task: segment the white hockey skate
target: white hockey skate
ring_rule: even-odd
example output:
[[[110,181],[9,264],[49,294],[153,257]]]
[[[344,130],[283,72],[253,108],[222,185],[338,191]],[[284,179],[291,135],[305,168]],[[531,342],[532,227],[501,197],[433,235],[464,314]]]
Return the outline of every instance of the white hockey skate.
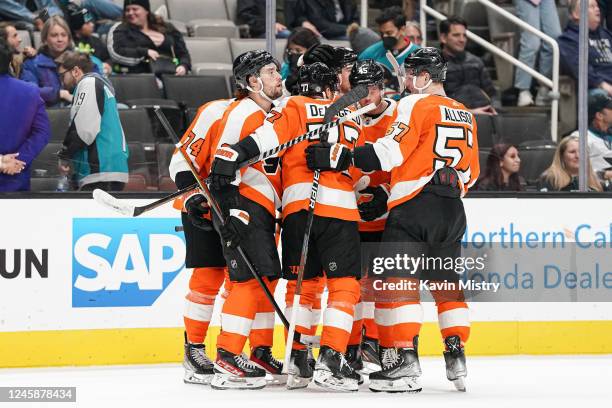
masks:
[[[183,365],[185,370],[184,377],[184,382],[194,384],[209,385],[214,374],[214,363],[210,360],[206,354],[205,346],[202,344],[193,344],[188,342],[185,334],[184,356]]]
[[[243,354],[237,355],[222,349],[218,349],[217,354],[217,358],[214,364],[214,375],[210,383],[211,388],[220,390],[233,389],[260,389],[266,387],[266,371],[256,366],[246,358]]]

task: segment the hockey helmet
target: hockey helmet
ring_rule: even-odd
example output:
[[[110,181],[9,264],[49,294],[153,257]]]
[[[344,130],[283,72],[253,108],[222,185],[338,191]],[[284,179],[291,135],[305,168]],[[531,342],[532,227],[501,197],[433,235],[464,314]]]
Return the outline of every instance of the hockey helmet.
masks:
[[[273,56],[267,50],[254,50],[252,51],[248,51],[238,56],[233,63],[233,75],[238,89],[247,89],[248,85],[248,77],[254,75],[258,75],[260,70],[265,66],[272,63],[279,65]]]
[[[382,84],[386,78],[382,66],[372,59],[363,60],[357,61],[353,67],[349,76],[349,80],[351,87],[355,87],[359,85],[375,85]]]
[[[336,47],[335,49],[336,55],[335,60],[337,69],[339,70],[348,65],[352,65],[356,63],[358,56],[356,52],[349,48],[343,47]]]
[[[437,48],[431,47],[425,47],[417,50],[407,57],[404,63],[406,70],[412,70],[415,76],[424,71],[428,72],[430,74],[432,81],[439,82],[443,82],[446,80],[447,66],[446,60],[442,54]]]
[[[320,96],[328,87],[333,91],[337,90],[338,82],[338,76],[333,70],[323,63],[319,62],[316,62],[311,64],[302,66],[298,73],[298,90],[300,95],[309,96]]]

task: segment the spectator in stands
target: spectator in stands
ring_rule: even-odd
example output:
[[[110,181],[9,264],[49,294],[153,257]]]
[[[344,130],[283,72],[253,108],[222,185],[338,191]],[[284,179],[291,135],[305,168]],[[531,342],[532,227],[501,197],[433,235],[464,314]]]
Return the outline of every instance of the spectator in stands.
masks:
[[[12,76],[16,78],[20,78],[23,63],[25,59],[35,57],[37,52],[33,47],[21,47],[22,41],[15,26],[9,23],[3,22],[0,25],[0,39],[5,41],[13,53],[13,57],[9,69]]]
[[[382,13],[376,20],[382,40],[370,46],[359,55],[359,60],[372,59],[386,67],[389,72],[393,72],[393,67],[386,55],[387,51],[391,51],[398,63],[402,65],[407,56],[420,47],[410,42],[406,29],[406,20],[400,7],[391,7],[382,11]]]
[[[476,189],[483,191],[524,191],[525,180],[519,176],[520,165],[521,161],[516,147],[510,144],[498,144],[493,146],[487,158],[486,167],[484,174],[478,181]]]
[[[253,38],[264,38],[266,30],[266,2],[257,0],[238,0],[237,5],[237,17],[240,22],[249,26],[249,35]],[[275,31],[276,30],[276,38],[285,38],[289,37],[290,33],[286,26],[276,21]]]
[[[109,191],[119,191],[123,189],[128,180],[128,155],[127,146],[120,120],[113,89],[110,83],[97,73],[92,73],[93,64],[86,54],[69,51],[59,57],[57,61],[63,84],[67,89],[74,90],[75,98],[78,102],[72,105],[70,125],[59,154],[60,162],[59,167],[61,174],[67,174],[72,170],[74,180],[81,191],[90,191],[99,188]]]
[[[589,95],[588,106],[589,125],[588,138],[589,156],[593,169],[601,180],[610,182],[612,179],[612,98],[604,93],[596,92]],[[578,131],[574,131],[571,136],[578,137]]]
[[[303,14],[297,16],[296,21],[297,25],[302,25],[305,20],[315,26],[318,33],[327,39],[336,40],[348,40],[347,33],[348,25],[357,21],[357,9],[355,4],[355,0],[300,0],[302,3],[300,10],[303,10]]]
[[[288,94],[297,95],[297,84],[298,62],[299,58],[312,46],[320,44],[319,38],[309,29],[298,27],[291,34],[288,38],[287,45],[284,54],[284,60],[281,69],[281,75],[284,81],[284,88]]]
[[[173,72],[177,75],[186,75],[191,66],[190,56],[181,33],[173,26],[151,12],[149,0],[124,0],[124,15],[123,22],[115,24],[108,33],[108,50],[113,61],[117,64],[114,68],[115,72],[128,73],[145,73],[166,74]]]
[[[285,24],[290,30],[294,30],[295,28],[302,27],[308,29],[313,32],[316,36],[321,37],[321,33],[317,29],[305,16],[305,11],[304,0],[285,0],[284,4]]]
[[[50,126],[44,104],[37,87],[9,76],[9,67],[13,58],[13,52],[5,41],[0,40],[0,162],[0,191],[28,191],[30,187],[30,166],[32,162],[48,142],[50,135]]]
[[[601,89],[612,97],[612,32],[601,26],[601,16],[596,0],[590,0],[588,14],[589,37],[588,82],[589,89],[594,90]],[[571,0],[569,7],[570,20],[562,35],[558,39],[563,71],[576,79],[578,78],[578,44],[580,9],[580,0]]]
[[[578,175],[579,173],[579,141],[578,137],[572,136],[566,136],[559,144],[555,152],[552,164],[541,176],[538,182],[537,188],[541,191],[573,191],[579,189]],[[588,166],[588,187],[590,191],[602,191],[602,186],[597,177],[593,171],[589,161]]]
[[[67,16],[67,21],[70,27],[76,50],[80,52],[97,58],[103,66],[103,70],[104,74],[109,75],[112,71],[110,55],[104,42],[94,35],[95,26],[93,22],[93,17],[86,8],[82,8],[75,3],[71,3],[66,6],[65,13]]]
[[[414,21],[406,21],[406,34],[411,43],[416,45],[421,46],[422,42],[422,34],[420,24]]]
[[[28,0],[4,0],[0,2],[0,18],[7,20],[20,21],[25,21],[33,25],[38,31],[42,30],[46,16],[62,15],[60,8],[55,4],[54,0],[36,0],[32,3],[37,7],[33,12],[27,6]]]
[[[447,76],[443,86],[448,96],[464,104],[475,114],[484,114],[493,115],[497,113],[492,105],[492,99],[497,93],[482,60],[465,49],[467,42],[466,32],[467,28],[467,22],[459,16],[452,16],[439,23],[440,39],[443,54],[447,60],[448,64]]]
[[[45,22],[41,34],[42,45],[37,56],[35,58],[27,60],[24,64],[21,79],[39,86],[41,96],[48,107],[52,107],[59,106],[62,101],[70,103],[72,100],[72,95],[66,90],[61,88],[60,79],[57,72],[57,67],[54,60],[67,50],[72,47],[72,39],[69,27],[63,18],[58,16],[53,16]]]
[[[558,38],[561,33],[560,23],[555,0],[514,0],[518,15],[520,19],[546,34],[554,39]],[[552,71],[552,49],[548,43],[541,41],[539,37],[523,29],[521,33],[519,60],[531,68],[535,68],[536,58],[539,52],[539,72],[550,78]],[[517,68],[514,83],[519,92],[517,105],[522,107],[534,104],[534,100],[530,90],[532,78],[526,71]],[[535,102],[539,106],[545,105],[548,101],[549,88],[540,84]]]

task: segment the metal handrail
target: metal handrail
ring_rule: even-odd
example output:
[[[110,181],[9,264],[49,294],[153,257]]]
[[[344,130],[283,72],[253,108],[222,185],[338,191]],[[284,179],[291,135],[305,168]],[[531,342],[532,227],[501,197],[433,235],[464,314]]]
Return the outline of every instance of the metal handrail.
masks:
[[[553,89],[549,94],[551,100],[551,137],[556,142],[558,137],[559,91],[559,69],[560,57],[558,44],[554,39],[521,20],[507,11],[488,0],[476,0],[485,6],[506,18],[521,28],[530,32],[550,44],[553,52],[553,57],[552,80],[546,77],[517,59],[513,56],[468,30],[466,34],[469,39],[477,43],[489,51],[518,67],[522,69],[541,83]],[[423,45],[426,46],[426,17],[428,13],[438,20],[445,20],[447,17],[427,5],[425,0],[420,0],[421,7],[420,22],[423,41]]]

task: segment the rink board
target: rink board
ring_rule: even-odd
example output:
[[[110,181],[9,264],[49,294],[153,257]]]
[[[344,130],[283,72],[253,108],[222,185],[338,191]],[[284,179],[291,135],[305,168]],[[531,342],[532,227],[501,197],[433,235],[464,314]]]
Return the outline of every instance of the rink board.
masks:
[[[99,207],[92,200],[26,199],[6,199],[0,201],[3,231],[0,237],[0,357],[0,367],[150,363],[179,361],[182,354],[182,309],[190,272],[183,266],[184,244],[182,234],[174,232],[174,225],[181,225],[178,213],[170,207],[159,208],[142,218],[126,218]],[[467,347],[471,355],[517,354],[557,354],[612,353],[612,303],[605,302],[575,303],[471,303],[472,335]],[[527,236],[543,237],[545,232],[560,231],[570,239],[580,231],[582,241],[596,235],[609,238],[612,234],[612,219],[609,199],[556,199],[476,198],[465,200],[469,240],[489,239],[503,227]],[[421,334],[421,354],[432,355],[442,352],[434,304],[425,304],[425,323]],[[212,352],[218,328],[218,321],[214,320],[207,342]],[[277,325],[275,353],[282,355],[282,328]],[[280,304],[284,302],[283,284],[275,294]],[[152,200],[132,200],[141,205]]]

